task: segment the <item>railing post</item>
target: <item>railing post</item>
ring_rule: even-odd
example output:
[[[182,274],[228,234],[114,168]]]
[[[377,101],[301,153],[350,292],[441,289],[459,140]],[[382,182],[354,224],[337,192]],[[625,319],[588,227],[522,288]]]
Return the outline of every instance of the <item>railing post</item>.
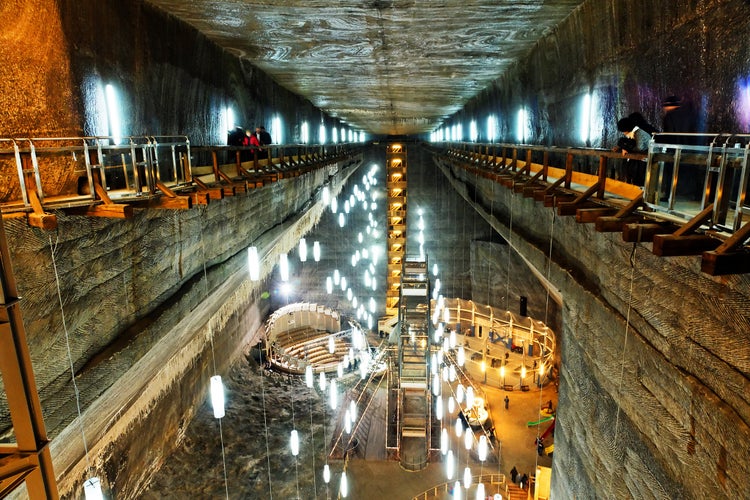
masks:
[[[598,179],[598,183],[597,198],[602,199],[604,198],[606,184],[607,174],[607,158],[604,156],[600,156],[599,161]]]
[[[571,185],[573,166],[573,155],[570,151],[566,154],[565,177],[564,186],[566,189],[570,189]]]
[[[548,169],[549,163],[549,151],[545,148],[543,155],[542,176],[542,181],[547,182]]]

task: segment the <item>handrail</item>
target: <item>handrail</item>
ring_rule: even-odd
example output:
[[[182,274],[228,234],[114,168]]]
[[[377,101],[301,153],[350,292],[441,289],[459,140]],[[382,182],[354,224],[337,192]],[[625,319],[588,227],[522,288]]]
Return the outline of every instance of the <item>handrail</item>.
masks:
[[[599,185],[599,191],[591,200],[620,209],[622,200],[634,200],[641,192],[645,201],[642,208],[653,218],[673,223],[677,221],[687,222],[702,211],[703,207],[714,204],[711,220],[705,224],[706,229],[729,233],[737,232],[742,225],[743,215],[750,210],[746,205],[749,178],[750,134],[729,134],[721,133],[693,134],[654,134],[646,154],[624,154],[608,150],[505,143],[470,143],[456,142],[434,143],[430,146],[442,152],[448,159],[454,159],[477,172],[513,177],[517,181],[548,181],[550,177],[558,180],[555,187],[580,195],[582,190],[572,184],[588,187]],[[700,176],[703,186],[700,203],[691,203],[677,188],[689,181],[690,177]],[[645,182],[632,184],[632,179],[622,179],[619,172],[626,161],[635,161],[644,170]],[[671,162],[679,166],[681,155],[683,164],[688,156],[692,167],[698,159],[703,166],[700,170],[693,168],[680,177],[678,168],[667,182],[663,177]],[[600,168],[596,174],[585,171],[594,169],[593,165],[579,165],[575,158],[600,158]],[[533,162],[531,152],[544,154],[543,164]],[[563,155],[565,164],[554,167],[554,155]],[[733,208],[733,218],[727,223],[728,208]],[[531,168],[524,173],[528,162]],[[660,196],[666,190],[667,198]],[[519,153],[528,152],[525,158]],[[584,199],[589,199],[590,194],[585,194]]]
[[[226,146],[194,146],[186,135],[145,135],[117,138],[110,136],[0,138],[0,168],[16,167],[16,181],[0,187],[0,200],[4,213],[24,212],[41,214],[45,208],[63,208],[90,207],[100,203],[123,203],[156,200],[165,195],[174,199],[182,190],[194,191],[207,184],[194,180],[194,155],[208,152],[223,154],[234,153],[240,163],[239,153],[247,151],[252,156],[255,170],[259,172],[258,148]],[[353,142],[328,145],[273,145],[266,147],[270,152],[265,168],[295,176],[310,169],[331,164],[353,151]],[[190,204],[164,204],[168,208],[189,208]],[[118,211],[110,209],[98,213],[111,215]],[[127,212],[119,210],[120,217]]]

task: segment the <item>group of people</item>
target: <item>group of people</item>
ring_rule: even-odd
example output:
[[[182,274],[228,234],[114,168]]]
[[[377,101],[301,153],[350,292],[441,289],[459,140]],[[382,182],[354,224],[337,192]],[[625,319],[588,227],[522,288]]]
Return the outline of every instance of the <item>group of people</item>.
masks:
[[[244,147],[253,146],[260,149],[261,151],[259,158],[265,158],[267,153],[263,150],[265,146],[272,144],[272,138],[270,133],[266,131],[265,127],[261,125],[256,127],[254,132],[249,129],[245,130],[241,127],[237,127],[229,133],[227,143],[230,146],[239,146]]]
[[[517,484],[520,488],[524,489],[528,484],[529,479],[527,474],[525,472],[522,476],[518,471],[514,465],[510,472],[512,483]]]

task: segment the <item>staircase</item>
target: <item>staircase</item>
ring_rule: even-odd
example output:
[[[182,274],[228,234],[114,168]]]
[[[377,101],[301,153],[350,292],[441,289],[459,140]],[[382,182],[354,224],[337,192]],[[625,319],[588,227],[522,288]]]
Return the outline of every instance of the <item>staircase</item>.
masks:
[[[506,492],[507,490],[507,500],[527,500],[528,496],[527,490],[522,489],[514,484],[508,482]]]

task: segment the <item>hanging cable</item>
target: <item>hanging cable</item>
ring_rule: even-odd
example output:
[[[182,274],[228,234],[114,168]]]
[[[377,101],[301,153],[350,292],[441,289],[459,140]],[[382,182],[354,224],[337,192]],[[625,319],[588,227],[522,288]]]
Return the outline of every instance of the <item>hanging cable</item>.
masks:
[[[83,442],[87,470],[90,477],[94,476],[89,458],[89,453],[82,416],[79,390],[76,382],[75,375],[74,363],[71,350],[69,334],[66,323],[61,292],[59,275],[56,263],[55,253],[56,249],[56,244],[53,246],[51,235],[48,235],[49,239],[50,250],[60,308],[62,326],[63,326],[66,344],[66,348],[71,371],[71,378],[75,396],[78,420]]]
[[[208,298],[209,291],[208,284],[205,247],[203,230],[204,224],[203,218],[205,215],[206,208],[202,206],[201,215],[201,221],[200,240],[201,246],[205,293],[204,300]],[[229,498],[228,489],[228,481],[226,463],[226,458],[225,447],[223,437],[222,418],[218,418],[223,469],[225,488],[225,494],[227,499]],[[214,331],[210,319],[208,324],[209,332],[209,336],[211,355],[212,359],[213,373],[218,375],[216,364],[213,339],[214,335]]]
[[[641,233],[639,230],[637,241],[633,243],[633,247],[629,258],[629,262],[631,267],[631,272],[628,299],[628,304],[626,314],[626,321],[621,358],[621,367],[617,393],[619,397],[622,393],[622,389],[624,376],[625,358],[626,349],[630,326],[630,316],[632,308],[633,291],[635,272],[635,260],[637,248],[641,238]],[[621,410],[621,406],[618,401],[617,408],[613,444],[617,443],[619,431],[619,423]],[[609,490],[611,491],[614,475],[610,475],[610,481]]]

